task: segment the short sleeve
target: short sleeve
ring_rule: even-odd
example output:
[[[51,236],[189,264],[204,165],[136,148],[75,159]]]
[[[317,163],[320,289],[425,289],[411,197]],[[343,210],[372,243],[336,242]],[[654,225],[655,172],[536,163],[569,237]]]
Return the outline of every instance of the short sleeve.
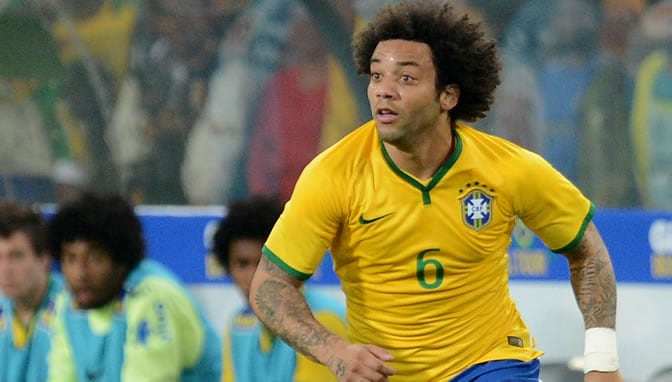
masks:
[[[518,186],[514,193],[514,206],[516,214],[551,250],[557,253],[564,252],[577,245],[593,215],[594,208],[591,202],[583,195],[579,189],[545,160],[538,155],[527,151],[529,168],[527,172],[519,172],[523,175],[517,181]]]
[[[347,186],[334,180],[331,169],[318,157],[302,173],[296,185],[292,196],[274,227],[265,244],[264,253],[287,272],[300,279],[307,279],[314,273],[336,235],[344,215],[344,199],[348,195]]]

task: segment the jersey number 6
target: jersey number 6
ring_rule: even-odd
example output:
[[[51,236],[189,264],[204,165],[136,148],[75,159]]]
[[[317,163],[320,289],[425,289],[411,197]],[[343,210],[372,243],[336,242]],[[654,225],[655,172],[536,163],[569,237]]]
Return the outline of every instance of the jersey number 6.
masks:
[[[436,259],[425,259],[425,256],[431,252],[439,252],[438,248],[433,248],[422,251],[417,257],[416,266],[416,276],[421,286],[426,289],[434,289],[440,286],[443,280],[444,273],[444,269],[441,263]],[[433,276],[433,282],[427,282],[427,275]]]

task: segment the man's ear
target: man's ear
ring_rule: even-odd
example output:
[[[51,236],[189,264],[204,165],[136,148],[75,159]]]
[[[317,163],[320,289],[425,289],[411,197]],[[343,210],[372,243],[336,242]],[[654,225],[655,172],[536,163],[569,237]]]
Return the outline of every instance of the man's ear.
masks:
[[[457,104],[459,100],[460,91],[459,87],[455,84],[451,84],[446,86],[445,86],[444,90],[440,92],[440,105],[442,110],[449,111],[454,108]]]

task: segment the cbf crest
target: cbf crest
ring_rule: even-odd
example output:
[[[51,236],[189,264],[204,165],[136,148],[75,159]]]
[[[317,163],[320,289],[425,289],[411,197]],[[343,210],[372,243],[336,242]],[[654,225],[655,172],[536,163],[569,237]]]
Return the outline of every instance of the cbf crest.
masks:
[[[487,225],[492,220],[493,202],[495,198],[479,188],[475,188],[468,192],[464,197],[460,198],[463,220],[466,226],[478,231]]]

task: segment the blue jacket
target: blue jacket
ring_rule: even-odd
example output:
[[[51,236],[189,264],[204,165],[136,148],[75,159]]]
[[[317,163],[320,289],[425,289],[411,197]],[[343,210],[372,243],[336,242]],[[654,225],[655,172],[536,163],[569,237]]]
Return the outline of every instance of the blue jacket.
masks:
[[[49,278],[48,289],[36,313],[30,328],[26,330],[14,320],[14,303],[6,297],[0,297],[0,382],[44,382],[47,377],[47,356],[50,350],[53,316],[56,298],[63,288],[63,282],[60,275],[52,272]],[[15,338],[16,333],[21,333],[21,338]]]

